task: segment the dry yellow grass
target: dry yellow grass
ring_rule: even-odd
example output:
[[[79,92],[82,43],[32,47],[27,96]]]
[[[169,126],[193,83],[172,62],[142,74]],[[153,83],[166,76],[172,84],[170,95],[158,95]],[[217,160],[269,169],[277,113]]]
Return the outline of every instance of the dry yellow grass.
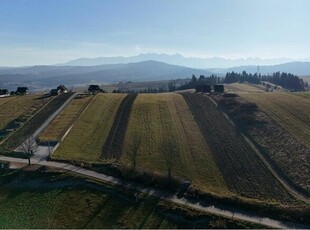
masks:
[[[225,91],[236,92],[236,93],[253,92],[257,92],[257,93],[261,92],[265,92],[263,86],[251,84],[237,83],[233,83],[231,84],[225,84]]]
[[[44,129],[42,133],[39,135],[38,139],[43,142],[52,141],[59,141],[68,129],[74,122],[90,101],[93,97],[94,96],[86,96],[88,97],[81,98],[77,98],[73,99],[59,115],[50,123],[48,127]]]
[[[61,144],[57,150],[53,153],[52,157],[57,159],[78,160],[88,162],[94,162],[99,161],[102,153],[102,148],[107,138],[114,119],[115,115],[120,104],[126,95],[127,94],[97,94],[85,111],[81,115],[68,135]]]
[[[10,98],[1,98],[0,102],[1,101],[6,99],[5,103],[1,104],[0,115],[0,130],[6,127],[7,124],[12,121],[24,114],[28,114],[31,115],[36,110],[40,107],[42,106],[42,102],[39,100],[35,100],[41,96],[37,95],[23,95],[25,96],[21,96]]]
[[[309,91],[307,92],[297,92],[293,93],[294,95],[302,97],[308,99],[310,99],[310,92]]]
[[[271,117],[285,129],[294,134],[298,138],[310,147],[310,102],[308,95],[309,93],[298,94],[292,93],[249,93],[247,94],[239,94],[244,98],[249,101],[257,104],[259,108],[269,115]]]
[[[15,99],[17,97],[15,96],[12,96],[8,97],[0,97],[0,106],[1,106],[6,103]]]
[[[130,151],[130,145],[136,135],[140,135],[141,139],[137,160],[137,168],[144,170],[154,171],[159,173],[166,174],[166,167],[162,153],[162,141],[168,139],[176,143],[179,148],[178,156],[176,157],[172,171],[172,176],[177,176],[181,178],[190,180],[202,189],[206,191],[225,193],[227,192],[227,188],[210,151],[202,136],[198,127],[184,99],[180,94],[170,93],[164,94],[140,94],[136,99],[132,108],[124,145],[123,154],[121,161],[125,163],[130,164],[127,153]]]

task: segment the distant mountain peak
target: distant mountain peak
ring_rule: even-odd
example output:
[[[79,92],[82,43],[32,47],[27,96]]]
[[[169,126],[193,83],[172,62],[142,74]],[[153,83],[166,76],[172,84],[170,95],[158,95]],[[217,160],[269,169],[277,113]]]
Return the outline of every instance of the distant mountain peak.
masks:
[[[233,59],[228,59],[220,57],[201,58],[193,57],[183,57],[180,53],[170,54],[172,55],[161,53],[142,53],[138,55],[126,57],[122,56],[108,57],[86,58],[81,58],[73,60],[61,65],[82,66],[91,66],[107,64],[123,64],[151,60],[168,63],[169,64],[184,66],[192,68],[228,68],[236,66],[246,66],[251,65],[255,66],[260,65],[275,65],[295,61],[300,61],[295,59],[287,58],[281,58],[263,59],[256,57],[252,57]],[[303,60],[310,61],[310,58]]]

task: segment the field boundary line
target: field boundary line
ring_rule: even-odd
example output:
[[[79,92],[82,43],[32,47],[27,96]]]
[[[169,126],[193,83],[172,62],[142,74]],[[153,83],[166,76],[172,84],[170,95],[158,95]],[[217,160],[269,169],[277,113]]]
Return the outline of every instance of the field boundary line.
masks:
[[[65,108],[71,101],[76,95],[76,93],[72,93],[74,94],[72,95],[65,101],[64,102],[55,112],[51,114],[43,124],[34,132],[33,137],[35,138],[50,124],[55,118],[56,117],[57,117],[59,113],[61,113],[62,110],[65,109]],[[41,126],[46,126],[44,127]]]
[[[50,154],[51,155],[56,151],[60,144],[67,136],[75,125],[80,118],[83,113],[84,115],[84,113],[87,109],[98,94],[96,94],[87,104],[82,111],[75,120],[71,126],[70,124],[70,126],[64,134],[58,143],[55,145]]]
[[[123,148],[125,138],[131,113],[132,108],[135,100],[137,98],[138,94],[127,94],[122,101],[115,116],[114,120],[105,143],[103,144],[102,149],[102,153],[100,157],[101,158],[118,158],[121,156]],[[115,139],[115,136],[118,134],[122,137],[119,143],[118,143],[121,149],[119,155],[115,155],[115,148],[112,147],[114,146],[119,139]],[[126,123],[122,124],[124,127],[124,132],[118,133],[119,131],[120,125],[123,121],[124,122]],[[128,111],[124,111],[127,107],[128,107]],[[126,115],[126,112],[130,113]],[[116,125],[115,123],[116,120]]]
[[[281,184],[289,194],[290,194],[296,198],[308,204],[310,204],[310,200],[302,194],[297,191],[288,184],[285,180],[281,178],[268,162],[265,158],[248,138],[242,133],[241,134],[241,135],[254,151],[256,154],[258,156],[265,166],[273,175]]]
[[[67,98],[57,109],[57,110],[50,114],[41,126],[36,129],[28,138],[31,137],[36,143],[36,138],[55,118],[70,102],[76,95],[78,93],[73,93],[72,91],[72,95]],[[21,150],[21,147],[23,144],[26,140],[24,140],[24,142],[23,142],[13,151],[18,152]],[[39,147],[43,145],[38,144],[37,146]],[[56,99],[58,97],[55,97],[52,101]],[[44,105],[44,107],[42,109],[46,107]],[[48,102],[47,105],[49,104]],[[33,120],[33,117],[32,118]],[[30,123],[30,120],[29,121]]]
[[[54,97],[53,99],[49,101],[41,108],[33,115],[24,123],[13,132],[12,132],[7,136],[6,137],[6,138],[1,141],[0,144],[1,145],[16,132],[20,129],[25,125],[35,116],[42,110],[52,101],[57,97]]]
[[[278,174],[269,163],[265,158],[250,140],[250,139],[245,136],[241,130],[240,133],[242,137],[249,145],[255,153],[257,156],[268,170],[284,188],[288,193],[297,199],[302,201],[308,204],[310,204],[310,200],[302,194],[297,191],[288,184],[285,179],[284,179],[280,176]],[[237,127],[235,124],[224,111],[219,109],[232,124],[235,126],[233,127]],[[210,98],[216,105],[219,108],[219,107],[215,100],[211,97]]]

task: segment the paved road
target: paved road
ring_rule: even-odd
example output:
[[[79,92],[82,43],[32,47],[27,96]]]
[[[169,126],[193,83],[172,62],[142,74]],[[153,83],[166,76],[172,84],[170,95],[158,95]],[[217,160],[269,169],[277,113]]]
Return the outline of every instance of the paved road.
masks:
[[[42,165],[52,167],[59,168],[93,178],[103,182],[108,182],[116,185],[120,185],[131,189],[157,197],[170,202],[182,205],[198,210],[208,212],[214,214],[223,216],[228,218],[232,218],[242,220],[264,225],[273,228],[310,228],[309,226],[302,225],[279,221],[267,217],[261,216],[257,216],[244,214],[240,212],[234,212],[213,206],[205,206],[199,203],[193,203],[184,198],[180,199],[176,197],[176,195],[157,189],[150,187],[143,186],[139,184],[129,182],[110,176],[79,167],[70,164],[51,161],[39,160],[32,157],[32,164]],[[0,156],[0,160],[11,162],[27,164],[29,162],[25,159],[15,158],[10,157]]]
[[[35,140],[38,135],[43,131],[59,113],[64,109],[77,94],[78,93],[74,93],[71,97],[66,100],[51,116],[47,118],[45,122],[32,134],[31,138],[32,138]],[[53,150],[45,146],[38,146],[37,151],[35,151],[35,155],[34,157],[39,159],[43,159],[48,157],[50,153],[50,150]],[[24,151],[20,148],[22,147],[20,146],[13,151],[22,152]]]

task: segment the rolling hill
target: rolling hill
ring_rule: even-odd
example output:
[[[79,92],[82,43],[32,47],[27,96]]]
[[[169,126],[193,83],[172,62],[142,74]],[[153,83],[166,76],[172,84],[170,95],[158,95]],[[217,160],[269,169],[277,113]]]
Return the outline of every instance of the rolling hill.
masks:
[[[63,84],[70,86],[93,83],[113,83],[121,81],[139,81],[162,80],[166,80],[189,77],[193,74],[200,75],[209,75],[213,73],[205,70],[189,68],[181,66],[173,65],[155,61],[144,61],[142,62],[123,64],[111,64],[96,66],[80,67],[82,66],[39,66],[3,69],[0,70],[0,88],[7,88],[10,90],[14,90],[17,86],[24,85],[28,86],[32,90],[55,87],[56,85]]]
[[[107,63],[109,60],[112,64],[95,65],[91,66],[36,66],[12,68],[0,68],[0,88],[5,88],[9,90],[14,90],[19,86],[23,85],[28,87],[32,90],[38,90],[49,89],[63,83],[67,86],[72,86],[84,85],[92,83],[104,84],[115,83],[121,81],[134,81],[139,82],[143,81],[166,80],[185,78],[189,78],[193,73],[197,76],[202,75],[208,76],[212,74],[222,76],[227,72],[241,72],[245,70],[250,73],[257,73],[257,66],[252,65],[226,68],[199,69],[186,67],[181,65],[177,65],[167,64],[172,61],[164,55],[160,58],[168,63],[158,61],[152,61],[151,58],[155,59],[158,55],[153,57],[151,54],[147,55],[136,58],[125,58],[104,59]],[[260,66],[260,74],[270,74],[278,71],[292,73],[298,75],[310,75],[310,62],[292,62],[270,66]],[[87,64],[98,64],[99,62],[87,59]],[[83,60],[66,64],[78,64],[83,65]],[[150,58],[150,60],[135,62],[134,61],[147,59]],[[134,62],[129,63],[121,63],[129,60]],[[120,62],[120,64],[113,64],[114,62]]]
[[[276,65],[281,63],[285,63],[297,61],[309,61],[309,59],[303,59],[279,58],[267,59],[253,58],[246,58],[230,59],[218,57],[201,58],[195,57],[185,57],[178,53],[173,55],[152,53],[143,53],[138,55],[125,57],[124,56],[112,57],[83,58],[76,59],[65,63],[60,65],[67,66],[90,66],[108,64],[128,63],[135,62],[139,62],[148,60],[152,60],[156,61],[163,62],[174,65],[179,65],[194,68],[228,68],[237,66],[260,65]]]
[[[262,74],[271,74],[278,71],[291,73],[297,75],[310,75],[310,62],[287,62],[289,63],[285,63],[276,65],[265,65],[259,66],[259,72]],[[215,72],[224,74],[227,72],[232,72],[232,71],[236,72],[240,72],[245,71],[253,74],[257,72],[257,65],[250,65],[246,66],[241,66],[229,68],[218,68],[206,69],[211,72]]]

